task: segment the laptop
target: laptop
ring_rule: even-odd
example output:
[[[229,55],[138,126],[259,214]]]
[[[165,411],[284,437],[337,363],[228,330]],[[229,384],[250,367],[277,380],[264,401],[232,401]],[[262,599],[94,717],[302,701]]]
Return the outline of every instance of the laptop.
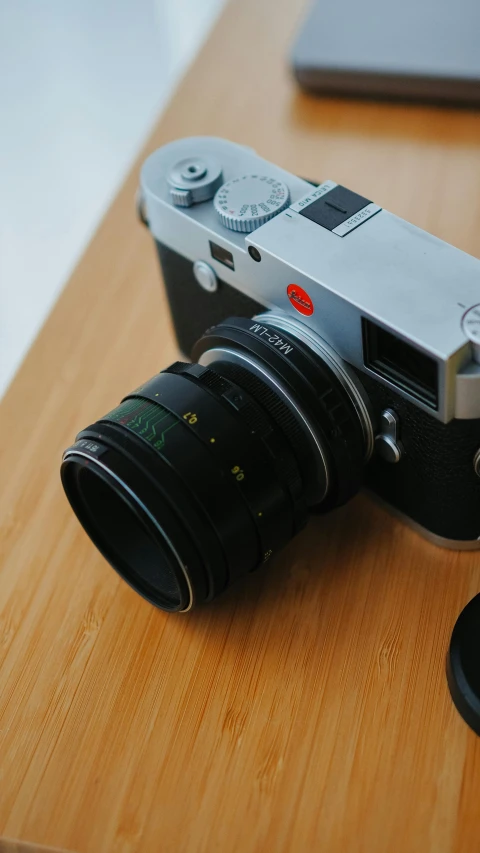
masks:
[[[480,106],[480,0],[400,0],[395,3],[383,0],[315,0],[304,20],[293,49],[292,64],[297,80],[304,89],[330,95],[353,95],[380,98],[393,98],[454,103]]]

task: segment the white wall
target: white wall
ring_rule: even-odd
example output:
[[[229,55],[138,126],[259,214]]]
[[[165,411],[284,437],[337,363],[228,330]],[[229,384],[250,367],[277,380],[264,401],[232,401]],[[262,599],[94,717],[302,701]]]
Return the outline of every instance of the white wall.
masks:
[[[225,0],[25,0],[0,0],[0,396],[4,392],[150,129],[177,82],[207,34]]]

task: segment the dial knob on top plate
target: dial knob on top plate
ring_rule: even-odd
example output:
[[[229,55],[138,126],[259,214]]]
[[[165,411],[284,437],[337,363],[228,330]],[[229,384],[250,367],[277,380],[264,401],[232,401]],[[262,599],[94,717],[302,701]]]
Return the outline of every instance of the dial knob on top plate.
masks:
[[[170,198],[176,206],[189,207],[194,204],[211,199],[223,181],[223,177],[221,165],[215,158],[210,156],[201,158],[191,156],[178,162],[170,170],[167,179],[170,189]]]
[[[474,361],[480,362],[480,303],[467,310],[462,319],[462,325],[464,332],[472,344]]]
[[[214,199],[214,207],[223,225],[234,231],[248,233],[262,225],[283,210],[289,204],[289,190],[285,183],[274,178],[260,175],[246,175],[232,180],[224,184],[217,192]]]

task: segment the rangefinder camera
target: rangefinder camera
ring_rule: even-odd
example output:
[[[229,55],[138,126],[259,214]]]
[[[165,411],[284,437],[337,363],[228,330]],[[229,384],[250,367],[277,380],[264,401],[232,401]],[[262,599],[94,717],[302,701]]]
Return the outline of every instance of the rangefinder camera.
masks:
[[[218,138],[201,137],[177,140],[155,151],[143,164],[137,209],[155,242],[179,347],[184,356],[125,397],[118,407],[84,430],[63,456],[61,476],[68,499],[89,536],[114,569],[148,600],[167,611],[187,611],[196,603],[207,602],[243,576],[270,560],[305,524],[310,515],[325,513],[345,503],[363,486],[436,544],[457,549],[480,547],[480,261],[386,211],[378,203],[329,179],[317,186],[266,161],[250,149]]]

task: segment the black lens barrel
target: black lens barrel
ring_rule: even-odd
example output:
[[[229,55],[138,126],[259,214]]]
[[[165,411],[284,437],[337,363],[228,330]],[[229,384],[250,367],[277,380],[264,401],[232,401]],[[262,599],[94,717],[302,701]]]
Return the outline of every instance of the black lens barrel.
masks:
[[[364,448],[358,416],[344,388],[323,360],[295,338],[242,318],[233,318],[208,331],[194,349],[197,358],[208,351],[213,358],[208,365],[175,363],[127,396],[117,408],[80,433],[75,444],[65,452],[61,476],[68,499],[87,533],[114,568],[145,598],[166,610],[187,610],[196,603],[209,601],[236,580],[269,560],[306,524],[309,508],[309,478],[325,479],[316,485],[328,495],[321,508],[341,502],[357,489],[363,464]],[[255,358],[275,380],[272,385],[248,367],[225,358],[228,348]],[[305,411],[322,444],[322,465],[315,459],[310,426],[305,421]],[[276,393],[281,384],[289,394]]]
[[[87,454],[96,443],[107,449],[101,460],[91,453],[90,470],[102,478],[105,466],[111,469],[129,492],[136,493],[153,514],[180,558],[176,571],[181,585],[184,574],[188,576],[194,601],[208,601],[240,577],[266,562],[290,540],[306,522],[307,512],[301,477],[294,456],[282,431],[242,388],[207,368],[178,363],[156,376],[128,397],[112,412],[79,434],[76,445],[67,451],[62,468],[64,488],[77,516],[101,552],[128,582],[135,586],[135,567],[127,567],[117,545],[105,541],[106,520],[97,502],[97,516],[87,510],[76,468],[83,464],[77,452]],[[192,602],[181,597],[181,606],[172,606],[160,587],[157,597],[147,590],[139,577],[137,588],[148,599],[164,609],[188,609]],[[188,555],[184,552],[187,541],[191,546]]]

